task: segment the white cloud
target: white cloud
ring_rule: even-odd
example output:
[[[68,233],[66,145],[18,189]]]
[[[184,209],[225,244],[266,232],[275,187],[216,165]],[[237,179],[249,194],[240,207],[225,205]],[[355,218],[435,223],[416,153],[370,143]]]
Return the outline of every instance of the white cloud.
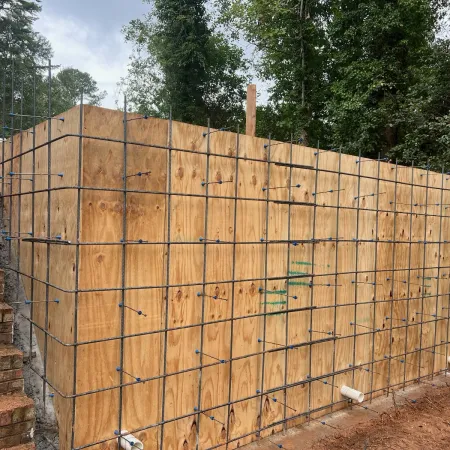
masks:
[[[120,31],[114,31],[108,34],[103,30],[97,30],[87,26],[80,21],[72,17],[65,18],[46,12],[42,12],[39,19],[35,24],[35,29],[49,40],[54,52],[53,63],[64,67],[72,67],[88,73],[96,80],[101,90],[106,90],[108,95],[103,102],[103,106],[115,109],[115,102],[117,98],[117,83],[127,72],[128,57],[131,51],[130,46],[126,44]]]

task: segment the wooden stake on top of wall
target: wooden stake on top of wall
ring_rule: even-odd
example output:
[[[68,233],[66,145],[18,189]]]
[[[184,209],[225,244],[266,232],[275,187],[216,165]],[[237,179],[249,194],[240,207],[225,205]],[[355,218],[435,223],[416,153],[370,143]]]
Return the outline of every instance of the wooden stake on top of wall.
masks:
[[[255,84],[250,84],[247,88],[247,100],[246,123],[246,135],[253,136],[253,138],[256,134],[256,101],[257,93]]]

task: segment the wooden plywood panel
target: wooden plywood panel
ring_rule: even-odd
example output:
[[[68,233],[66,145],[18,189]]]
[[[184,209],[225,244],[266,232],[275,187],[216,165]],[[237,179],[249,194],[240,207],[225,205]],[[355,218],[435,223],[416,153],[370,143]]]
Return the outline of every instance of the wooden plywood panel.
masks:
[[[168,160],[169,122],[132,115],[128,127],[127,161],[127,200],[124,204],[123,181],[124,143],[85,139],[83,143],[83,172],[80,289],[93,291],[78,294],[78,340],[94,342],[78,347],[77,392],[100,391],[76,398],[75,445],[85,445],[105,438],[111,448],[121,409],[123,429],[142,429],[137,434],[147,448],[159,449],[162,435],[164,449],[225,447],[236,448],[260,437],[283,430],[283,419],[296,416],[285,427],[303,423],[309,411],[321,409],[314,417],[346,406],[339,392],[342,383],[379,396],[388,388],[444,368],[448,343],[448,281],[448,217],[441,218],[442,203],[450,203],[447,191],[441,192],[442,177],[422,170],[396,169],[394,165],[326,152],[292,145],[292,163],[313,167],[290,167],[291,145],[272,142],[268,165],[268,140],[236,135],[180,123],[172,123],[172,152]],[[76,241],[77,190],[52,192],[50,233]],[[84,126],[85,134],[121,140],[124,134],[122,113],[86,106]],[[49,296],[61,299],[49,307],[50,331],[67,342],[73,341],[73,294],[50,289]],[[68,173],[55,186],[75,186],[77,182],[78,139],[66,138],[52,148],[52,169]],[[75,247],[51,246],[51,281],[64,289],[73,290]],[[71,394],[73,379],[57,372],[56,361],[72,373],[73,352],[52,343],[48,348],[48,376],[65,392]],[[47,245],[35,244],[34,262],[25,242],[20,242],[21,268],[45,281]],[[12,203],[13,226],[23,231],[31,227],[31,193]],[[35,193],[35,232],[47,237],[47,193]],[[57,399],[63,448],[69,448],[71,402]],[[121,307],[123,217],[126,221],[125,311]],[[54,133],[77,132],[78,111],[76,107]],[[38,170],[47,171],[47,147],[36,151]],[[121,346],[124,354],[122,404],[118,387]],[[45,285],[34,282],[34,298],[45,298]],[[37,322],[45,323],[45,304],[35,308]],[[21,159],[24,171],[32,169],[32,160],[28,154]],[[41,125],[36,137],[45,143],[47,129]],[[32,146],[28,136],[13,147]],[[38,179],[36,188],[47,189],[47,179]],[[125,338],[120,338],[123,313]],[[19,182],[22,192],[26,190],[26,180]],[[419,349],[436,347],[436,353]],[[205,414],[194,414],[198,406]],[[43,334],[37,334],[42,348]],[[320,378],[308,384],[308,377]],[[101,418],[92,424],[89,417]]]

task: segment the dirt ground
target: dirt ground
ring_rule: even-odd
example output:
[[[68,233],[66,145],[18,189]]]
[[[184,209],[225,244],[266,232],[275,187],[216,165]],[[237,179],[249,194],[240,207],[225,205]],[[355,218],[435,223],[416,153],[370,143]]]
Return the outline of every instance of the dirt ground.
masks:
[[[420,450],[450,449],[450,376],[439,376],[433,382],[425,381],[395,393],[375,399],[371,405],[368,401],[363,404],[371,409],[366,410],[361,407],[352,407],[322,418],[327,425],[322,425],[319,421],[291,429],[280,435],[275,435],[246,447],[250,450],[273,450],[277,447],[289,450],[348,450],[352,449],[367,450],[371,449]]]
[[[395,396],[395,404],[388,410],[378,415],[375,419],[358,424],[339,436],[327,438],[314,445],[311,450],[323,450],[334,449],[338,450],[355,449],[406,449],[410,450],[429,449],[448,449],[450,436],[450,382],[448,386],[429,388],[423,397],[418,398],[415,404],[398,395]]]

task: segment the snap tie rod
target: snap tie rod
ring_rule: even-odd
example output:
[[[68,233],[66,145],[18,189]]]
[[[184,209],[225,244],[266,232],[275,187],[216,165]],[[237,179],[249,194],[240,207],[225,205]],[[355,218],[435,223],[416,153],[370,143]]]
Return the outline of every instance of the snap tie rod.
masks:
[[[295,184],[297,185],[285,186],[267,187],[263,187],[262,190],[263,191],[279,189],[299,188],[301,187],[301,184]]]
[[[132,378],[139,382],[141,381],[141,379],[140,377],[136,377],[128,372],[124,370],[119,366],[120,367],[116,367],[116,371],[118,372],[122,372]]]
[[[223,365],[226,361],[227,360],[220,359],[210,355],[204,352],[199,351],[201,350],[196,349],[195,352],[197,354],[202,354],[222,363]]]
[[[316,196],[320,194],[333,193],[343,191],[345,191],[345,187],[344,189],[333,189],[325,191],[317,192],[312,193],[312,196]]]
[[[19,114],[11,112],[9,114],[10,117],[21,117],[38,118],[48,120],[55,120],[64,122],[64,117],[56,118],[49,117],[45,116],[31,115]]]
[[[221,180],[217,181],[213,181],[207,182],[203,181],[201,182],[201,186],[211,185],[212,184],[216,184],[221,185],[227,183],[233,183],[233,181],[226,181]]]
[[[57,176],[62,178],[64,175],[64,173],[25,173],[9,172],[9,175],[12,176]]]
[[[148,172],[137,172],[136,174],[132,174],[125,177],[122,177],[122,179],[134,177],[140,177],[144,175],[148,175],[152,173],[151,171],[146,171]]]
[[[119,303],[119,307],[124,307],[131,310],[135,312],[139,315],[141,316],[141,315],[145,317],[147,317],[148,316],[141,311],[142,310],[137,310],[129,306],[122,304],[124,303]]]
[[[200,411],[200,414],[202,414],[209,418],[212,421],[218,422],[220,424],[224,426],[226,425],[222,422],[218,420],[213,416],[212,415],[210,416],[204,412],[202,411]],[[199,409],[198,407],[194,407],[194,411],[197,412],[199,411]]]

